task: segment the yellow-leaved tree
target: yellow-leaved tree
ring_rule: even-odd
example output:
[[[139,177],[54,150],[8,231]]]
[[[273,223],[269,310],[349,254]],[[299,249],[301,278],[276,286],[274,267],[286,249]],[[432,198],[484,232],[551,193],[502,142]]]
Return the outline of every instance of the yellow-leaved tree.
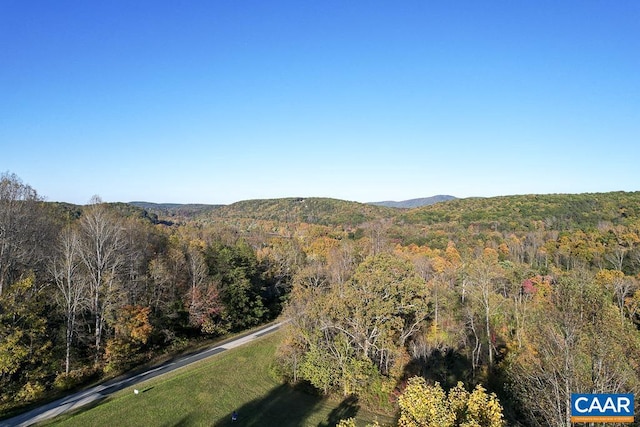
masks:
[[[489,394],[480,384],[470,394],[465,388],[461,381],[446,394],[438,382],[431,386],[421,377],[414,377],[409,379],[407,388],[399,398],[400,416],[397,424],[401,427],[500,427],[504,426],[502,408],[495,394]]]

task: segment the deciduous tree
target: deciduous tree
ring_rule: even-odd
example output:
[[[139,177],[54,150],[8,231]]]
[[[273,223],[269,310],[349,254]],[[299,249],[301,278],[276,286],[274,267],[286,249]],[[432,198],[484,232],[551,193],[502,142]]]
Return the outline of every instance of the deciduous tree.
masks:
[[[28,185],[24,184],[15,174],[3,173],[0,177],[0,296],[12,282],[18,280],[22,272],[36,267],[38,248],[42,248],[41,240],[44,236],[39,231],[39,226],[43,224],[39,220],[39,204],[41,200],[36,191]]]
[[[387,375],[395,358],[424,324],[429,312],[426,284],[415,272],[410,262],[387,253],[368,258],[358,266],[352,278],[342,285],[324,286],[315,286],[316,281],[305,281],[294,288],[288,311],[295,307],[288,344],[302,350],[299,376],[307,379],[323,391],[339,386],[345,394],[361,391],[368,386],[367,381],[377,381],[378,374]],[[282,352],[291,355],[292,351]]]
[[[116,301],[116,293],[118,289],[121,269],[124,264],[125,243],[122,236],[122,228],[117,219],[102,202],[98,197],[94,197],[80,219],[80,249],[79,254],[83,262],[86,281],[88,285],[90,300],[90,309],[94,319],[94,329],[95,359],[97,363],[102,350],[101,345],[108,312]]]
[[[494,365],[495,342],[495,335],[492,329],[492,320],[503,301],[503,297],[498,293],[499,283],[504,274],[498,262],[498,256],[496,251],[487,247],[479,257],[474,260],[469,266],[468,270],[469,290],[470,298],[473,304],[480,309],[483,334],[483,343],[486,347],[487,361],[490,370]],[[478,329],[475,328],[475,324],[471,322],[471,328],[476,338],[476,348],[479,348]]]
[[[580,392],[606,393],[637,392],[640,381],[640,373],[635,359],[640,349],[639,337],[634,329],[626,319],[620,322],[614,306],[603,290],[587,272],[574,272],[558,277],[548,296],[532,308],[530,319],[526,326],[522,348],[509,354],[504,367],[509,379],[510,389],[519,400],[533,425],[558,427],[570,425],[570,393]]]
[[[57,300],[66,320],[65,333],[65,374],[70,372],[70,355],[76,327],[76,318],[81,309],[87,306],[88,290],[80,271],[82,262],[80,256],[80,240],[76,229],[69,225],[60,234],[57,244],[57,251],[51,265],[52,274],[57,288]]]
[[[44,390],[44,383],[51,361],[52,343],[48,336],[47,329],[46,297],[42,287],[37,285],[34,274],[30,274],[15,283],[0,297],[0,401],[13,399],[17,396],[21,396],[27,400],[31,400],[35,397],[33,393]]]
[[[421,377],[412,377],[398,401],[401,413],[397,424],[401,427],[500,427],[504,426],[503,417],[503,409],[495,394],[488,394],[480,384],[470,394],[465,388],[461,381],[446,394],[438,382],[431,386]]]

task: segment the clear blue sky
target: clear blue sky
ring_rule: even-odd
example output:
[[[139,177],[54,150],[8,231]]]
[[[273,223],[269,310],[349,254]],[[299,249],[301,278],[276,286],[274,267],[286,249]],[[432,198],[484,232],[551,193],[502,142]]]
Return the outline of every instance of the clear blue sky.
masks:
[[[164,1],[96,1],[0,0],[0,172],[13,172],[48,200],[85,204],[95,193],[107,201],[144,201],[190,203],[229,203],[244,199],[298,196],[323,196],[358,201],[398,200],[444,194],[462,197],[539,193],[571,193],[640,190],[640,8],[639,0],[513,1],[246,1],[242,0]]]

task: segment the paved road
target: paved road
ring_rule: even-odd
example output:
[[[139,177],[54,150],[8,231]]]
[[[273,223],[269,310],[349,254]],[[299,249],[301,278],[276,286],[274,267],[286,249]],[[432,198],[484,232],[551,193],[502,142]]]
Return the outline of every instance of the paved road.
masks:
[[[124,378],[115,379],[57,400],[10,419],[0,420],[0,427],[27,426],[55,417],[68,411],[74,410],[90,403],[106,398],[111,394],[123,389],[170,372],[222,352],[245,344],[257,338],[271,333],[280,328],[286,321],[283,321],[263,328],[242,337],[224,343],[194,354],[164,364],[144,372]]]

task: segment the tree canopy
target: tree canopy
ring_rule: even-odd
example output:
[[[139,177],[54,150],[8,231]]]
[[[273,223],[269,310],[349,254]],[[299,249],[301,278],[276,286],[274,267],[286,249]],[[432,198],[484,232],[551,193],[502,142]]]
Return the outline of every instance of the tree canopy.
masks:
[[[290,319],[277,352],[274,368],[284,380],[317,389],[320,393],[356,396],[361,404],[392,413],[397,410],[401,425],[493,425],[520,423],[529,426],[567,426],[570,392],[640,392],[640,216],[640,193],[514,196],[480,199],[458,199],[406,211],[330,199],[287,199],[252,201],[179,213],[169,208],[148,212],[153,206],[103,203],[96,197],[86,206],[44,202],[37,192],[13,174],[0,175],[0,411],[38,400],[51,391],[61,390],[121,372],[165,352],[177,351],[196,341],[252,327],[280,316]]]

